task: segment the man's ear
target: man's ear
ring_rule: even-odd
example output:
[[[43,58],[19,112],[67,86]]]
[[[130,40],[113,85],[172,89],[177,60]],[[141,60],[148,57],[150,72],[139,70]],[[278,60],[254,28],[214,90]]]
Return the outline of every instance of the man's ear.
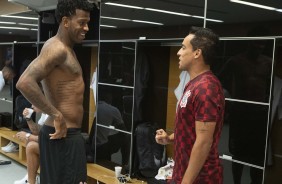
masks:
[[[64,27],[69,27],[70,21],[68,17],[64,16],[63,18],[62,16],[62,23]]]
[[[194,55],[195,59],[199,58],[202,54],[202,50],[201,49],[197,49],[194,51]]]

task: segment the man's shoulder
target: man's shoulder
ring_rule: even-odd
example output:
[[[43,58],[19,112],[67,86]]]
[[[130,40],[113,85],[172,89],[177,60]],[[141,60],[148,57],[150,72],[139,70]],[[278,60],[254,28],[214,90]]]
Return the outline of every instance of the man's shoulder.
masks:
[[[68,53],[69,50],[67,46],[61,41],[52,37],[54,38],[51,38],[45,42],[40,53],[41,55],[45,55],[47,54],[49,58],[56,57],[54,58],[61,57],[65,57]]]
[[[42,50],[42,51],[47,50],[51,50],[55,52],[58,51],[67,50],[67,46],[59,39],[55,38],[57,37],[53,37],[49,39],[44,43]]]
[[[201,90],[204,89],[206,90],[208,88],[220,90],[222,88],[221,84],[219,80],[212,72],[210,72],[206,73],[207,74],[200,76],[202,77],[197,80],[199,81],[196,81],[194,85],[197,89]]]

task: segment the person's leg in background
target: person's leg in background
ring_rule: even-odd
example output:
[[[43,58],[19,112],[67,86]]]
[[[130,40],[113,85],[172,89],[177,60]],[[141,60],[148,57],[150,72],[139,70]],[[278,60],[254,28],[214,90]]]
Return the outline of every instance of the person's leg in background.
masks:
[[[26,147],[27,164],[28,176],[28,182],[31,184],[36,184],[36,180],[37,170],[38,170],[40,161],[39,160],[39,144],[36,142],[32,141],[28,143]]]
[[[263,175],[263,170],[255,168],[250,167],[252,168],[250,168],[251,184],[260,184],[262,183]]]
[[[232,162],[232,171],[234,184],[241,184],[241,179],[243,171],[244,165],[238,163]]]

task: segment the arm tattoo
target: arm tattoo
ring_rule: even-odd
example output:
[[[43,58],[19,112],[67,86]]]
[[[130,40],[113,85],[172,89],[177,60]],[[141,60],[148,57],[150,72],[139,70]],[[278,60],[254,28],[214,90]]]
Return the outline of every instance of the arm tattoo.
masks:
[[[208,123],[207,122],[203,122],[203,127],[202,125],[199,129],[199,131],[203,133],[208,131],[207,126]]]
[[[41,128],[42,127],[38,124],[32,121],[29,121],[28,124],[29,127],[32,133],[32,134],[37,135],[38,135]]]

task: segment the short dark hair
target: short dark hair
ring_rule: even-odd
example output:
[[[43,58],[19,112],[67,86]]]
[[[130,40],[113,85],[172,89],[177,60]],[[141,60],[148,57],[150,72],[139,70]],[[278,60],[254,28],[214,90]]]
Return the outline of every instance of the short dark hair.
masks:
[[[15,71],[13,67],[9,65],[5,65],[2,69],[2,73],[3,71],[6,72],[7,72],[15,74]]]
[[[2,71],[3,75],[5,80],[9,80],[9,78],[6,78],[4,77],[8,75],[9,76],[15,77],[16,74],[14,68],[13,67],[9,65],[5,65],[1,71]]]
[[[214,33],[211,29],[200,27],[196,27],[192,26],[189,32],[189,34],[194,34],[194,38],[190,42],[193,48],[193,50],[200,49],[202,50],[202,54],[204,59],[205,64],[210,65],[214,62],[217,54],[217,49],[219,40],[218,35]]]
[[[65,17],[70,17],[76,14],[76,9],[78,9],[90,12],[93,8],[93,4],[90,3],[86,0],[58,0],[57,9],[56,7],[55,14],[56,18],[58,23],[60,24],[62,20],[62,17],[67,16]]]

